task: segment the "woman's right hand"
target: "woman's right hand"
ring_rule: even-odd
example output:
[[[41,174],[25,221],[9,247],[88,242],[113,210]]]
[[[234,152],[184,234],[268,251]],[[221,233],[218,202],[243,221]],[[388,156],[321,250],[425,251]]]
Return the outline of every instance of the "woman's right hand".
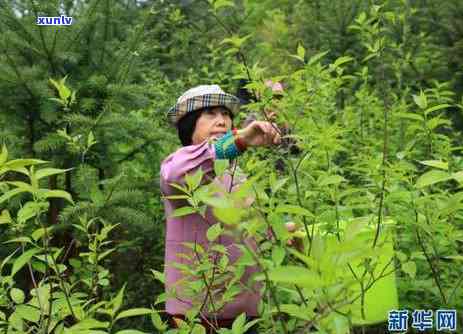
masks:
[[[281,137],[277,130],[278,128],[276,124],[264,121],[254,121],[242,129],[238,130],[237,134],[239,138],[241,138],[247,146],[266,146],[277,145],[281,143]]]

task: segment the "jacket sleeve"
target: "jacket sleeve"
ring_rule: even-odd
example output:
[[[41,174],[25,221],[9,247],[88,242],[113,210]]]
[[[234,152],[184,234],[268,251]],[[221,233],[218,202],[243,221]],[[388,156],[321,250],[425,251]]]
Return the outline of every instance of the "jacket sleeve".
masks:
[[[186,174],[192,174],[196,172],[198,168],[201,168],[206,176],[213,177],[214,169],[214,161],[216,157],[215,152],[214,144],[206,140],[200,144],[194,145],[184,146],[168,157],[161,163],[160,180],[160,185],[162,193],[166,196],[173,195],[174,193],[178,193],[178,190],[170,185],[172,183],[184,185],[184,178]]]

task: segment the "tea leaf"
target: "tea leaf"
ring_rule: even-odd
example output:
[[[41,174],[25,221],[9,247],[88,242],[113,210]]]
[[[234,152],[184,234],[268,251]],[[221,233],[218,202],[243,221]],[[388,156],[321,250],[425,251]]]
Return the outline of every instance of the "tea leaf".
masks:
[[[420,176],[416,183],[416,188],[421,188],[451,179],[451,175],[448,173],[443,171],[437,170],[432,170]]]

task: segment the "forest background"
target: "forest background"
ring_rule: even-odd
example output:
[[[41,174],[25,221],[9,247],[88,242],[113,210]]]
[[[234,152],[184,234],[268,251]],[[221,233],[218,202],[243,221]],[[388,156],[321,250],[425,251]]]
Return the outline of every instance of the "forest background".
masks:
[[[320,333],[344,333],[355,327],[339,318],[343,316],[330,307],[325,296],[309,287],[317,284],[283,278],[307,273],[313,280],[314,260],[328,249],[308,228],[321,223],[339,227],[341,221],[356,217],[369,217],[378,233],[387,216],[395,220],[394,259],[400,308],[405,309],[456,309],[463,317],[463,191],[462,133],[463,129],[463,1],[381,1],[361,0],[267,1],[187,0],[177,1],[89,0],[15,0],[0,2],[0,144],[4,146],[0,155],[0,332],[98,332],[107,333],[164,330],[162,309],[164,246],[164,216],[159,184],[160,161],[180,146],[175,130],[167,124],[166,112],[184,90],[199,84],[217,84],[248,102],[238,120],[270,108],[277,110],[278,124],[287,123],[300,153],[290,153],[288,147],[259,149],[240,158],[241,167],[251,176],[261,200],[257,209],[277,231],[280,242],[268,243],[261,252],[269,275],[264,280],[274,288],[268,304],[281,306],[262,322],[263,329],[292,332],[317,328]],[[285,246],[286,233],[277,227],[290,218],[308,233],[304,258]],[[38,26],[37,16],[72,16],[71,26]],[[276,102],[263,82],[268,79],[285,82],[284,97]],[[296,302],[311,295],[314,304]],[[275,170],[274,165],[284,160],[287,167]],[[51,301],[48,308],[40,299]],[[287,290],[292,283],[297,289]]]

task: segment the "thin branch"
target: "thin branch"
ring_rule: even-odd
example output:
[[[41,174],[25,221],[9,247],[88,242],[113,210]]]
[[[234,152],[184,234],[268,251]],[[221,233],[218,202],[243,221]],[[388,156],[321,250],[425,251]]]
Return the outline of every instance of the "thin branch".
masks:
[[[110,12],[110,6],[109,1],[111,0],[106,0],[106,12],[104,25],[103,40],[101,49],[100,60],[100,66],[103,67],[104,57],[106,50],[105,48],[106,46],[108,35],[108,28]]]
[[[86,13],[81,17],[85,17],[89,19],[90,19],[94,16],[93,15],[98,11],[94,10],[100,1],[101,0],[95,0],[94,3],[94,5],[88,9]],[[82,26],[82,27],[75,36],[64,48],[64,50],[68,51],[71,46],[77,41],[83,31],[87,26]]]
[[[460,275],[460,279],[459,280],[455,286],[452,292],[451,292],[448,300],[449,304],[450,304],[450,303],[455,295],[456,295],[456,293],[461,283],[463,283],[463,275]]]
[[[117,164],[121,163],[130,159],[136,154],[144,150],[145,146],[146,147],[155,141],[154,139],[149,139],[135,149],[134,149],[123,157],[116,161]]]
[[[422,240],[417,226],[415,229],[415,231],[418,243],[423,252],[424,255],[432,272],[432,276],[437,286],[442,299],[444,305],[447,305],[447,299],[444,292],[440,282],[439,275],[436,270],[427,252],[424,244]],[[416,215],[417,217],[417,212]]]
[[[287,322],[282,321],[281,318],[282,311],[281,310],[280,304],[276,296],[276,293],[275,288],[270,279],[269,276],[267,269],[263,266],[259,259],[256,255],[254,251],[248,246],[244,240],[242,234],[241,237],[241,244],[246,248],[253,258],[256,263],[264,274],[265,278],[266,281],[269,286],[269,292],[274,302],[278,312],[279,320],[281,321],[279,321],[283,328],[284,333],[289,334],[288,329],[286,323]]]
[[[27,265],[30,276],[35,290],[36,290],[37,294],[36,294],[40,310],[40,315],[39,326],[40,328],[43,321],[43,318],[45,313],[43,305],[41,299],[40,295],[38,292],[38,288],[32,268],[30,261],[28,261]],[[24,253],[24,246],[22,246],[22,250]]]
[[[47,57],[46,57],[51,67],[53,75],[54,75],[58,72],[63,76],[65,75],[59,68],[57,72],[57,69],[53,59],[53,54],[51,54],[46,44],[44,35],[42,30],[43,26],[39,26],[38,28],[42,45]],[[36,6],[34,0],[30,0],[35,16],[38,17],[38,11]]]
[[[383,142],[382,177],[382,182],[380,194],[380,200],[378,210],[378,216],[377,225],[376,229],[375,236],[372,247],[374,248],[379,240],[379,236],[383,217],[383,211],[385,195],[387,178],[386,172],[388,156],[388,142],[389,138],[388,129],[388,105],[386,95],[386,86],[381,89],[382,94],[383,106]],[[381,81],[385,86],[386,82],[385,75],[385,68],[384,63],[381,63]],[[380,52],[380,58],[381,56],[382,49]]]

